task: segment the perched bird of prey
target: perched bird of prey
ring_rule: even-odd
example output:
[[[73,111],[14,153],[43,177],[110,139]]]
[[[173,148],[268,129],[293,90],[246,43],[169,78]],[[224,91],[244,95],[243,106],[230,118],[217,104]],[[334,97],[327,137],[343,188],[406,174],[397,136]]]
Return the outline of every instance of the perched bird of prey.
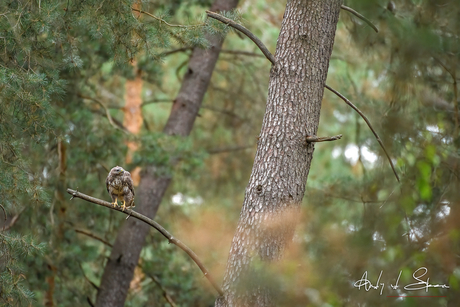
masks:
[[[114,206],[118,205],[118,199],[123,200],[123,204],[122,206],[123,210],[127,207],[134,207],[134,196],[135,196],[131,174],[119,166],[115,166],[117,167],[112,168],[107,177],[106,182],[107,191],[108,191],[112,199],[112,203]]]

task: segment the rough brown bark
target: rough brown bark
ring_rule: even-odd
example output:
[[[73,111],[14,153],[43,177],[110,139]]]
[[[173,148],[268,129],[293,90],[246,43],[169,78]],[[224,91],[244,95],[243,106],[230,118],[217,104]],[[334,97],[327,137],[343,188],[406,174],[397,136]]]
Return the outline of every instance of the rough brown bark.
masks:
[[[165,134],[185,136],[189,135],[199,110],[220,52],[223,41],[222,37],[209,35],[208,37],[211,47],[206,50],[195,48],[189,62],[189,66],[183,80],[182,85],[177,97],[174,101],[171,112],[164,130]],[[96,306],[123,306],[126,298],[130,283],[149,229],[149,226],[135,219],[128,219],[123,225],[119,231],[101,280],[100,288],[97,295]],[[156,177],[155,172],[155,165],[145,167],[141,174],[141,178],[136,197],[136,208],[138,212],[151,218],[155,216],[163,196],[171,181],[170,177]],[[228,11],[237,7],[238,0],[216,0],[210,9],[214,11]]]
[[[296,218],[305,191],[305,187],[314,149],[314,143],[306,143],[306,136],[317,134],[322,98],[342,0],[292,0],[287,3],[275,54],[276,62],[270,73],[268,101],[259,139],[257,152],[239,220],[230,251],[223,286],[225,296],[217,299],[216,306],[277,306],[269,288],[273,285],[267,277],[270,263],[281,258],[285,246],[291,241],[296,222]]]

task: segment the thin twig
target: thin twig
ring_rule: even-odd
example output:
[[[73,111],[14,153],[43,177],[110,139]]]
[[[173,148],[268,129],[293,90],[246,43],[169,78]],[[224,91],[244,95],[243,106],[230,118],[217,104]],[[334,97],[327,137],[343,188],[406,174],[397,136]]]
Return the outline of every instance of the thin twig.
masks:
[[[244,146],[240,146],[223,148],[208,149],[207,152],[209,154],[216,154],[230,152],[242,150],[248,149],[253,147],[253,145],[249,145]]]
[[[206,109],[215,112],[219,113],[242,120],[241,117],[234,113],[230,111],[224,110],[210,106],[206,105],[202,105],[201,108],[202,109]]]
[[[193,47],[184,47],[175,49],[165,52],[164,52],[159,55],[160,57],[164,57],[175,53],[188,51],[189,50],[193,50]]]
[[[5,208],[0,204],[0,206],[2,209],[4,213],[5,218],[5,222],[7,220],[7,216]]]
[[[161,18],[149,13],[148,12],[133,8],[131,8],[132,10],[149,16],[159,21],[170,27],[187,28],[194,27],[203,26],[203,24],[193,25],[180,25],[170,24]]]
[[[211,107],[213,106],[202,105],[201,108],[203,109],[207,109],[212,111],[221,113],[232,117],[237,117],[235,118],[241,119],[240,116],[236,115],[236,114],[226,110],[222,110],[217,108]],[[174,99],[154,99],[142,103],[141,106],[142,107],[143,107],[150,104],[161,103],[170,103],[174,102]],[[111,107],[114,108],[119,108],[121,107],[115,106]]]
[[[223,49],[219,52],[226,54],[241,55],[256,57],[263,57],[263,55],[257,53],[245,51],[239,50],[231,50]]]
[[[97,290],[99,290],[99,287],[87,277],[84,271],[80,262],[79,261],[79,266],[82,272],[83,276],[87,282],[91,284],[91,286]]]
[[[337,91],[325,84],[325,86],[328,90],[332,92],[338,96],[343,100],[361,116],[367,124],[371,131],[372,131],[378,142],[382,148],[389,162],[398,182],[400,181],[399,176],[398,176],[392,161],[383,143],[380,138],[376,132],[373,128],[370,122],[364,114],[350,101],[347,98]]]
[[[15,224],[19,217],[22,212],[23,210],[24,212],[24,207],[19,213],[12,217],[8,225],[4,225],[2,229],[2,232],[7,230],[11,228]]]
[[[322,193],[321,195],[323,196],[330,197],[332,198],[345,200],[351,202],[361,203],[370,204],[381,203],[384,201],[373,200],[375,201],[369,200],[365,200],[361,199],[359,200],[333,194],[331,192],[324,190],[316,188],[309,188],[309,189],[318,191]]]
[[[110,247],[113,247],[113,245],[107,241],[99,237],[88,231],[79,229],[75,229],[74,228],[75,232],[80,233],[97,240],[101,242]]]
[[[171,297],[168,293],[168,292],[163,286],[161,283],[160,279],[155,275],[148,273],[143,266],[139,264],[138,266],[142,269],[144,273],[156,283],[162,291],[163,293],[163,295],[171,307],[175,307],[177,306]]]
[[[389,195],[382,204],[379,208],[381,208],[385,205],[396,190],[397,187],[395,187]]]
[[[161,284],[159,279],[154,275],[153,275],[146,273],[160,288],[163,292],[163,295],[171,307],[175,307],[177,306],[169,294],[164,288]]]
[[[260,40],[246,28],[223,16],[213,12],[206,11],[207,15],[210,17],[220,21],[240,31],[247,36],[253,41],[266,57],[274,66],[275,63],[275,59],[274,57]],[[329,90],[333,92],[341,98],[357,112],[366,122],[384,151],[390,163],[392,169],[398,181],[400,181],[393,164],[382,142],[365,115],[345,97],[341,94],[325,84],[325,87]],[[358,13],[351,9],[347,8],[350,12],[358,14]]]
[[[263,57],[263,55],[257,53],[246,51],[241,50],[221,49],[220,53],[238,55],[242,55],[256,57]],[[188,51],[189,50],[193,50],[193,47],[181,47],[183,48],[179,48],[168,51],[161,54],[160,53],[160,57],[163,57],[168,56],[175,53]]]
[[[23,168],[19,166],[8,162],[3,159],[3,156],[2,158],[2,162],[9,165],[13,167],[16,167],[21,170],[25,173],[29,175],[31,174],[26,170]],[[14,151],[10,148],[10,149],[15,156],[17,157]]]
[[[328,137],[323,137],[311,136],[307,136],[306,140],[308,143],[317,142],[333,141],[338,140],[342,138],[342,134],[339,134],[339,135]]]
[[[262,52],[269,61],[274,65],[275,63],[275,59],[274,57],[260,39],[259,39],[245,27],[235,22],[234,21],[214,12],[208,11],[206,11],[207,16],[213,18],[234,28],[238,30],[244,34],[253,41]]]
[[[138,219],[142,221],[151,226],[160,232],[169,242],[174,244],[180,248],[187,253],[198,266],[205,276],[220,295],[223,295],[223,291],[217,284],[211,275],[201,262],[196,254],[187,246],[182,242],[176,238],[171,235],[168,231],[159,224],[151,219],[128,208],[124,210],[120,207],[117,206],[115,207],[109,202],[98,199],[68,188],[67,191],[72,197],[76,197],[120,212]]]
[[[369,20],[365,17],[356,11],[351,8],[344,5],[341,6],[342,9],[347,11],[353,14],[365,22],[371,27],[378,33],[379,31],[377,27]]]
[[[121,128],[116,125],[113,120],[111,116],[108,108],[103,102],[98,99],[91,97],[78,94],[80,95],[77,95],[81,98],[91,100],[97,103],[104,108],[107,118],[109,122],[114,128],[122,131],[127,134],[131,134],[130,133],[125,127]]]
[[[174,101],[173,99],[153,99],[142,103],[141,106],[142,107],[143,107],[149,104],[160,103],[170,103]]]
[[[436,57],[433,56],[434,59],[449,73],[453,80],[454,101],[455,121],[455,125],[454,134],[456,138],[458,133],[459,119],[458,96],[456,74],[455,66],[452,71],[440,60]]]
[[[7,216],[5,208],[0,204],[0,206],[3,210],[5,218],[5,223],[7,220]],[[5,225],[3,225],[2,230],[3,231],[5,231]]]

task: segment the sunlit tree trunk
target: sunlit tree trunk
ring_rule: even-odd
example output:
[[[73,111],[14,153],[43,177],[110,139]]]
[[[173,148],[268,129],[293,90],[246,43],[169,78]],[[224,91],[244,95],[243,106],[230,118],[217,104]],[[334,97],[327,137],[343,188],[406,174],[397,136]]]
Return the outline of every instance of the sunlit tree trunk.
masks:
[[[142,93],[143,81],[141,77],[141,71],[137,68],[137,64],[135,61],[134,64],[136,77],[132,80],[127,80],[125,86],[125,105],[123,109],[124,116],[123,125],[129,132],[136,135],[140,133],[143,122],[142,111]],[[134,141],[127,141],[128,151],[125,160],[126,164],[131,164],[133,156],[138,147],[138,143]],[[138,186],[140,179],[140,167],[136,167],[135,169],[130,170],[135,186]]]
[[[170,135],[189,136],[199,110],[222,46],[223,40],[219,35],[207,35],[211,46],[208,50],[195,48],[189,62],[189,66],[183,80],[181,88],[173,104],[170,116],[163,132]],[[96,306],[123,306],[128,292],[129,286],[150,226],[136,219],[131,218],[124,223],[119,231],[103,274],[97,297]],[[136,193],[136,211],[151,218],[155,216],[163,196],[171,181],[171,177],[158,177],[155,173],[155,165],[146,166],[141,173],[140,183]],[[210,9],[214,11],[228,11],[233,9],[238,5],[238,0],[216,0]]]
[[[286,246],[292,239],[300,204],[304,196],[305,188],[314,149],[314,143],[306,144],[306,136],[317,134],[322,98],[342,0],[288,0],[275,53],[276,64],[271,68],[267,106],[258,143],[258,147],[237,228],[230,251],[223,286],[225,296],[216,300],[216,306],[277,306],[276,301],[271,294],[269,274],[271,264],[280,259]]]

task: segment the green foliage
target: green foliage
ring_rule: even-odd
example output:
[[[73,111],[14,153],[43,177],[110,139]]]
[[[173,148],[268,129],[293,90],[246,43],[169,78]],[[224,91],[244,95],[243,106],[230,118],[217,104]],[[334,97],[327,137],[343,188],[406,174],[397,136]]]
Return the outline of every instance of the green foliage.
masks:
[[[13,306],[31,304],[34,298],[34,293],[25,287],[23,282],[25,278],[26,270],[22,263],[24,259],[38,256],[42,256],[45,250],[45,243],[36,244],[29,236],[22,236],[15,234],[10,235],[0,234],[0,246],[2,247],[0,251],[0,285],[0,301],[3,306]]]
[[[459,205],[458,148],[459,130],[456,112],[458,97],[452,75],[458,75],[459,48],[458,33],[458,5],[431,1],[391,1],[395,6],[394,10],[388,10],[390,1],[365,1],[357,0],[344,3],[365,16],[379,28],[378,34],[355,16],[342,11],[333,53],[328,84],[346,96],[365,113],[382,139],[392,158],[396,161],[401,183],[396,181],[381,149],[363,121],[354,115],[335,97],[325,94],[320,127],[320,135],[343,133],[345,142],[321,145],[316,149],[309,180],[309,204],[311,220],[304,231],[309,235],[308,250],[322,247],[319,258],[312,258],[313,266],[320,269],[311,275],[322,277],[320,282],[313,282],[314,287],[322,290],[321,299],[331,305],[339,292],[341,301],[354,305],[391,306],[415,306],[421,303],[417,300],[385,298],[386,295],[440,295],[448,298],[435,298],[431,304],[442,306],[458,304],[459,292],[452,287],[457,281],[453,276],[460,264],[456,258],[460,247],[456,239],[444,237],[458,232]],[[412,275],[419,267],[427,267],[430,283],[447,284],[452,288],[442,290],[430,288],[428,294],[404,291],[398,294],[386,286],[382,296],[376,291],[365,292],[352,286],[367,270],[373,285],[382,270],[382,281],[387,285],[393,282],[402,269],[402,286],[414,282]],[[347,276],[345,285],[338,277],[345,272]],[[368,150],[378,159],[370,163],[369,158]],[[329,269],[329,263],[336,263],[333,269]]]
[[[96,292],[90,281],[98,286],[110,247],[75,230],[83,229],[111,243],[124,219],[115,213],[77,199],[70,201],[65,189],[69,187],[108,201],[104,183],[108,170],[116,164],[129,169],[154,163],[159,174],[175,174],[156,219],[180,238],[190,235],[187,242],[221,277],[250,172],[265,105],[270,66],[251,41],[229,34],[193,131],[189,139],[161,134],[171,107],[170,103],[176,94],[190,54],[184,53],[164,54],[182,47],[208,46],[204,33],[225,35],[233,29],[212,19],[204,19],[204,9],[209,9],[210,1],[141,1],[140,9],[158,18],[131,10],[136,1],[8,1],[0,2],[0,98],[0,170],[1,205],[5,208],[11,228],[0,234],[0,303],[12,305],[45,304],[50,296],[58,306],[81,306],[94,299]],[[429,264],[431,282],[450,284],[450,291],[430,289],[428,294],[449,296],[432,300],[439,306],[458,303],[459,283],[459,172],[458,97],[452,81],[459,76],[458,5],[444,1],[395,1],[395,11],[387,9],[388,1],[349,0],[345,3],[370,19],[380,30],[378,34],[350,13],[342,11],[327,83],[348,97],[367,115],[396,163],[402,181],[398,185],[379,146],[363,121],[336,97],[325,92],[319,136],[344,134],[341,141],[317,144],[307,187],[305,223],[296,236],[300,256],[291,260],[279,273],[268,276],[280,285],[284,305],[324,305],[415,306],[419,301],[384,297],[352,287],[366,269],[373,278],[382,270],[388,283],[402,270],[402,280],[408,283],[415,269]],[[153,233],[142,252],[137,281],[129,293],[126,306],[140,306],[153,301],[166,305],[163,290],[151,276],[156,276],[178,306],[201,306],[213,304],[215,293],[206,287],[198,268],[182,252]],[[242,11],[223,14],[252,30],[273,52],[285,7],[278,1],[243,1]],[[162,101],[142,106],[144,124],[140,136],[131,136],[114,127],[123,122],[124,84],[139,75],[143,78],[143,101]],[[202,206],[190,204],[176,205],[169,199],[178,192],[203,198]],[[129,140],[140,144],[129,166],[124,165]],[[219,210],[205,216],[203,224],[195,223],[209,209]],[[350,158],[349,152],[356,149],[358,159]],[[180,161],[174,169],[169,161]],[[204,240],[217,236],[217,242]],[[367,160],[366,152],[376,159]]]
[[[192,177],[198,167],[202,166],[206,153],[201,149],[194,149],[192,140],[190,138],[178,136],[171,136],[160,133],[148,133],[140,137],[139,142],[141,146],[135,153],[132,161],[133,166],[152,165],[156,165],[156,174],[160,176],[171,176],[173,171],[173,164],[177,162],[181,162],[176,170],[184,172],[184,175]]]
[[[99,198],[107,198],[104,183],[106,174],[112,166],[123,164],[128,150],[125,142],[133,139],[118,129],[108,119],[120,124],[122,112],[113,108],[124,104],[115,99],[115,104],[104,96],[108,91],[114,97],[122,97],[124,83],[138,74],[153,87],[162,82],[164,71],[161,54],[165,49],[185,46],[208,46],[204,36],[206,25],[198,20],[183,26],[171,27],[157,17],[164,18],[173,23],[180,6],[167,2],[144,1],[141,5],[142,10],[155,16],[137,13],[131,9],[138,2],[126,0],[113,2],[56,0],[52,1],[1,1],[0,9],[0,167],[3,174],[0,179],[1,204],[10,218],[1,225],[11,228],[1,234],[0,254],[1,293],[2,304],[25,305],[35,295],[36,301],[45,304],[50,298],[61,306],[73,306],[86,304],[87,298],[94,299],[94,290],[87,281],[86,273],[98,284],[108,249],[95,243],[91,239],[75,232],[78,228],[105,234],[106,240],[113,240],[121,220],[101,208],[83,205],[77,201],[69,202],[65,189],[73,187]],[[165,165],[172,157],[181,158],[178,169],[185,175],[192,173],[203,164],[203,150],[193,150],[191,141],[169,140],[159,132],[136,140],[142,143],[142,148],[157,149],[136,160],[137,165],[155,162],[167,172],[173,171]],[[43,245],[29,242],[28,235],[48,244],[46,256],[37,252],[34,259],[21,253],[31,254],[31,248],[43,251]],[[196,6],[207,1],[190,1],[189,5]],[[158,13],[170,9],[170,16]],[[199,19],[197,13],[189,19]]]

